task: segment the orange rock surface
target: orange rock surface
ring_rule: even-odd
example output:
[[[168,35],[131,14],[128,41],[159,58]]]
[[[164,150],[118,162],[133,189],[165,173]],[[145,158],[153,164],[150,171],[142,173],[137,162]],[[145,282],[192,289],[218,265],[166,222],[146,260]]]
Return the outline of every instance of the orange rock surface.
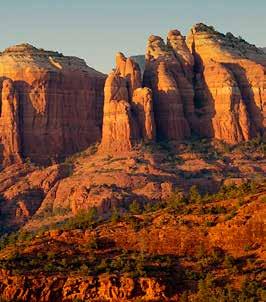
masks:
[[[141,72],[139,66],[130,58],[126,59],[122,53],[118,53],[116,57],[116,69],[108,77],[105,83],[104,96],[105,94],[102,133],[101,150],[104,152],[112,151],[113,152],[131,151],[133,144],[142,139],[147,140],[153,140],[155,137],[155,126],[153,114],[153,107],[152,92],[147,88],[141,88]]]
[[[146,51],[146,66],[144,74],[144,84],[152,89],[154,97],[154,103],[155,121],[157,128],[157,135],[159,139],[174,140],[181,140],[190,136],[190,124],[195,123],[193,97],[194,95],[192,83],[193,73],[192,75],[193,58],[186,45],[183,38],[178,31],[171,31],[168,36],[168,44],[166,45],[161,37],[155,36],[150,36]]]
[[[266,58],[264,53],[253,45],[235,37],[230,33],[224,35],[203,24],[197,24],[191,30],[187,40],[190,49],[195,58],[195,99],[201,119],[199,129],[199,133],[203,135],[217,138],[233,144],[247,140],[259,134],[263,136],[265,125],[264,117],[265,115],[265,74]]]
[[[19,100],[17,91],[15,89],[13,81],[9,79],[5,79],[2,83],[1,107],[0,116],[0,164],[1,162],[5,165],[10,164],[21,161],[21,148],[19,122]]]
[[[4,149],[4,157],[2,161],[7,162],[18,157],[18,152],[24,159],[28,157],[37,162],[46,162],[54,158],[68,155],[83,149],[101,138],[100,132],[102,113],[104,75],[87,66],[83,60],[75,57],[66,57],[59,53],[38,49],[28,44],[23,44],[6,49],[0,56],[0,77],[10,79],[9,83],[4,80],[2,96],[2,112],[1,123],[5,129],[4,134],[0,129],[1,150]],[[0,150],[0,160],[3,156]]]

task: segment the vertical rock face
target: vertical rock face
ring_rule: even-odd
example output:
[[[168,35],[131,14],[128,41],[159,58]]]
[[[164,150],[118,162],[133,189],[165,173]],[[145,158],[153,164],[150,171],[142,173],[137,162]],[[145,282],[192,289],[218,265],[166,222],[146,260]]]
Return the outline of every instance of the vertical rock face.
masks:
[[[127,58],[121,53],[117,53],[116,58],[116,72],[126,79],[128,86],[129,99],[131,99],[133,95],[133,91],[138,88],[142,87],[141,71],[139,65],[131,58]]]
[[[171,30],[167,36],[167,43],[160,37],[152,35],[148,41],[145,59],[141,56],[136,56],[143,66],[145,60],[145,70],[141,69],[133,58],[127,58],[121,53],[117,54],[115,71],[109,76],[104,87],[106,76],[87,66],[83,60],[75,57],[67,57],[57,52],[47,51],[25,44],[10,47],[0,54],[0,87],[1,91],[0,110],[0,165],[17,162],[24,158],[29,158],[34,162],[44,163],[56,158],[61,158],[86,148],[91,144],[102,139],[102,149],[117,151],[130,150],[136,141],[157,139],[161,140],[182,140],[190,137],[194,132],[204,137],[213,137],[233,144],[248,140],[258,135],[265,135],[266,115],[266,56],[264,51],[229,33],[225,35],[218,32],[213,28],[200,23],[192,28],[186,40],[178,30]]]
[[[263,135],[265,126],[265,115],[266,67],[266,57],[264,53],[254,46],[249,44],[242,39],[234,37],[230,32],[224,35],[203,24],[198,24],[191,29],[187,42],[195,59],[195,104],[200,115],[200,127],[198,127],[199,133],[220,139],[230,143],[236,143],[247,140],[259,134]]]
[[[141,88],[141,72],[139,66],[131,58],[127,58],[121,53],[116,54],[116,69],[108,77],[105,83],[104,93],[105,97],[104,104],[104,108],[101,150],[107,152],[121,152],[131,150],[134,143],[143,139],[146,140],[152,140],[155,136],[155,126],[153,114],[153,110],[152,93],[150,89],[146,88]]]
[[[199,89],[204,89],[200,93],[200,107],[198,107],[198,113],[200,113],[198,132],[205,137],[211,137],[231,143],[236,143],[251,139],[251,128],[249,116],[246,106],[242,98],[241,93],[233,74],[221,64],[216,62],[212,62],[205,67],[202,77],[198,77],[197,80],[200,84]],[[213,74],[214,76],[209,76]]]
[[[1,104],[0,119],[0,160],[4,165],[9,164],[16,162],[20,162],[21,158],[20,151],[20,146],[19,123],[19,105],[18,96],[12,81],[8,79],[2,81],[2,91],[0,103]]]
[[[154,103],[155,119],[157,127],[158,139],[177,140],[183,139],[190,136],[190,128],[194,122],[194,108],[193,99],[194,95],[192,83],[192,74],[193,58],[184,43],[184,39],[178,31],[171,31],[168,36],[168,45],[164,43],[163,39],[157,36],[152,36],[149,38],[146,52],[146,67],[144,75],[144,83],[153,90],[154,96]]]
[[[28,157],[37,162],[45,162],[53,158],[65,156],[83,149],[100,139],[102,118],[104,75],[87,66],[83,60],[75,57],[66,57],[59,53],[41,50],[27,44],[23,44],[6,49],[0,56],[0,77],[12,80],[18,106],[16,113],[19,117],[20,151],[24,158]],[[0,136],[4,135],[2,130]]]
[[[183,73],[184,73],[189,80],[192,81],[193,77],[193,72],[194,58],[187,45],[185,39],[178,30],[172,30],[168,33],[167,38],[167,44],[169,48],[172,48],[182,68]]]
[[[134,90],[132,101],[133,110],[134,110],[140,132],[141,137],[145,140],[154,140],[155,138],[156,132],[154,118],[153,108],[152,93],[151,89],[150,89],[146,87],[142,88],[138,88]]]
[[[128,91],[126,83],[126,79],[122,77],[118,74],[116,72],[112,72],[108,77],[106,81],[104,90],[105,96],[104,106],[103,123],[102,136],[101,149],[105,151],[109,151],[120,152],[130,150],[134,141],[136,140],[138,136],[136,132],[136,126],[133,119],[131,109],[128,98]]]
[[[158,90],[156,96],[157,96],[156,111],[158,129],[158,133],[160,138],[166,138],[170,140],[177,140],[189,137],[190,133],[190,129],[187,120],[185,119],[184,112],[181,95],[174,78],[171,73],[167,70],[167,66],[164,62],[160,62],[157,69],[157,88]]]

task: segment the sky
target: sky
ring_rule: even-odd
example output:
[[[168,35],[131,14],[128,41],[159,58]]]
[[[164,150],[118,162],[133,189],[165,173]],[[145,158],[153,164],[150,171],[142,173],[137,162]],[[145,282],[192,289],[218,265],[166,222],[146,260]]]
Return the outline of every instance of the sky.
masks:
[[[114,67],[114,55],[119,51],[123,52],[126,56],[144,54],[147,40],[150,34],[160,35],[165,38],[170,29],[179,29],[185,36],[194,24],[202,22],[208,25],[212,25],[218,30],[225,33],[229,31],[237,36],[241,36],[250,43],[266,47],[266,0],[162,0],[7,0],[0,0],[1,8],[0,12],[1,28],[0,49],[3,50],[9,46],[21,43],[29,43],[39,48],[59,51],[66,55],[73,55],[85,59],[88,65],[100,71],[107,73]]]

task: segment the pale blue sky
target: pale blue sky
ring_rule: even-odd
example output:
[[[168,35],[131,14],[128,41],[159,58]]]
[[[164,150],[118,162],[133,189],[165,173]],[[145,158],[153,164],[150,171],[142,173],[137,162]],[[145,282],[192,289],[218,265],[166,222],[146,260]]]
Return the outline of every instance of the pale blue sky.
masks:
[[[1,27],[0,50],[11,45],[26,42],[30,43],[38,47],[60,51],[67,55],[74,55],[84,58],[89,66],[104,72],[109,72],[114,64],[114,56],[117,51],[122,51],[127,55],[144,54],[147,39],[150,34],[165,36],[169,30],[177,28],[185,35],[194,23],[202,22],[212,25],[222,32],[230,31],[236,35],[240,35],[248,41],[259,46],[266,46],[266,0],[188,0],[182,1],[176,0],[59,0],[0,0],[0,13]]]

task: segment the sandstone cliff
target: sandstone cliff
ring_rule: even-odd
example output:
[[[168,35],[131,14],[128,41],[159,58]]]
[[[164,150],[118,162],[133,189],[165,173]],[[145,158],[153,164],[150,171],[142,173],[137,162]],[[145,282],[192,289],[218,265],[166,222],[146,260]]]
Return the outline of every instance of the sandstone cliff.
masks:
[[[115,71],[111,72],[105,83],[104,94],[104,108],[102,134],[101,150],[104,152],[117,152],[130,151],[135,143],[142,140],[153,140],[155,137],[155,129],[152,94],[151,90],[146,87],[142,88],[141,72],[139,66],[133,59],[125,57],[122,53],[118,53],[116,57],[116,67]]]
[[[251,45],[242,39],[234,37],[230,32],[225,35],[218,32],[212,27],[209,27],[203,24],[197,24],[191,30],[187,40],[190,49],[195,58],[194,74],[195,84],[195,102],[200,119],[199,133],[203,135],[217,138],[232,144],[247,140],[258,135],[263,135],[265,126],[265,82],[265,75],[266,57],[264,53],[253,45]]]
[[[87,66],[83,60],[75,57],[66,57],[59,53],[35,48],[28,44],[22,44],[7,49],[0,54],[0,81],[2,85],[2,112],[0,126],[0,151],[0,160],[5,163],[16,159],[21,156],[37,162],[45,162],[53,158],[59,158],[83,149],[101,138],[101,122],[102,116],[104,75]]]
[[[189,123],[193,121],[194,107],[193,103],[192,68],[192,57],[187,47],[184,47],[183,41],[183,37],[180,36],[180,43],[174,42],[175,38],[179,39],[177,31],[169,33],[169,45],[165,45],[163,39],[157,36],[151,36],[148,41],[146,56],[146,66],[144,74],[144,84],[152,89],[154,98],[154,103],[155,121],[157,128],[157,136],[159,139],[172,140],[181,140],[190,136],[190,128]],[[183,57],[190,61],[189,64]],[[180,50],[180,55],[178,54]]]
[[[174,140],[178,141],[189,138],[195,133],[203,137],[215,138],[233,144],[249,140],[259,135],[263,136],[265,129],[265,76],[266,56],[264,52],[240,38],[234,37],[231,33],[221,34],[211,27],[198,23],[191,30],[186,40],[177,29],[168,32],[166,44],[161,37],[152,35],[147,43],[145,66],[141,56],[142,71],[133,58],[126,58],[121,52],[116,55],[116,68],[109,76],[104,87],[105,76],[87,66],[83,60],[73,57],[66,57],[57,52],[45,51],[26,44],[10,47],[0,54],[1,115],[0,120],[0,163],[6,165],[27,158],[36,162],[48,162],[54,159],[59,159],[84,149],[96,142],[102,140],[102,150],[120,152],[132,149],[134,144],[143,140]],[[105,92],[105,103],[102,102]]]
[[[2,83],[2,92],[0,106],[1,104],[0,117],[0,160],[4,165],[8,164],[17,163],[21,161],[21,151],[19,121],[19,103],[18,94],[15,89],[13,81],[9,79],[5,79]]]

